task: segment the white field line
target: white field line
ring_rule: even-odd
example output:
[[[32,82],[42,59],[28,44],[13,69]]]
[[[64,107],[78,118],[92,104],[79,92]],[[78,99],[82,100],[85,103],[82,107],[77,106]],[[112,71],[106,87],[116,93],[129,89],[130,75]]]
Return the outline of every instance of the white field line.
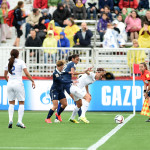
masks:
[[[109,139],[118,131],[129,121],[136,115],[133,114],[131,115],[125,119],[124,123],[120,124],[113,129],[107,134],[100,139],[94,144],[87,148],[87,150],[95,150],[101,146]]]
[[[32,149],[37,150],[86,150],[87,148],[71,147],[0,147],[0,149],[4,149],[3,150],[7,149],[11,150],[9,149],[16,150],[34,150]]]

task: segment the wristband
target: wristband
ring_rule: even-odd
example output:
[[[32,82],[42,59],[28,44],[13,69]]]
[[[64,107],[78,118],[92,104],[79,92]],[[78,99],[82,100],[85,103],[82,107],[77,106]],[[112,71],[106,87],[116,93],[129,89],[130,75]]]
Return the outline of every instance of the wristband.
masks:
[[[146,90],[144,90],[144,93],[146,93]]]

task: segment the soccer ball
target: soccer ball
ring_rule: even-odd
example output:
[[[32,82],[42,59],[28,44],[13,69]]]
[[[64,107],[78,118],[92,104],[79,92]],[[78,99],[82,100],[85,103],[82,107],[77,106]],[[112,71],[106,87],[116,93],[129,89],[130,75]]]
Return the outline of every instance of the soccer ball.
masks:
[[[121,115],[116,115],[114,119],[115,121],[115,123],[120,124],[124,122],[124,117]]]

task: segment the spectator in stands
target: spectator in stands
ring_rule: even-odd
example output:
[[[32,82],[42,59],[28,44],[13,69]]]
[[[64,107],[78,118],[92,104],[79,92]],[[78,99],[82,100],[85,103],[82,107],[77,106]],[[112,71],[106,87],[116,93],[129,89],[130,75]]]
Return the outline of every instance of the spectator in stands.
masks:
[[[87,19],[86,18],[86,9],[83,4],[82,1],[83,0],[77,0],[76,5],[73,9],[74,19],[81,20]]]
[[[142,29],[140,30],[139,34],[138,43],[139,41],[139,46],[142,48],[150,48],[150,27],[148,22],[145,22]]]
[[[103,12],[104,11],[104,7],[106,6],[110,6],[109,7],[112,12],[114,8],[113,7],[113,0],[99,0],[99,6],[100,12]]]
[[[87,19],[91,19],[91,13],[93,13],[93,19],[95,20],[96,19],[96,15],[98,8],[98,1],[96,0],[87,0],[87,2],[85,4],[87,11]]]
[[[51,15],[48,11],[48,9],[44,9],[40,12],[42,13],[42,17],[45,19],[45,23],[43,24],[47,27],[45,28],[48,28],[48,25],[51,20]]]
[[[120,0],[113,0],[114,4],[114,8],[117,7],[118,7],[119,3]]]
[[[114,14],[115,12],[114,18],[117,18],[120,13],[120,11],[119,7],[115,7],[114,10]]]
[[[73,11],[73,7],[74,9],[75,3],[74,4],[73,0],[64,0],[63,5],[64,3],[64,7],[70,11],[72,14]]]
[[[42,15],[38,9],[36,7],[34,10],[33,8],[33,12],[28,16],[30,17],[27,17],[26,22],[26,30],[25,37],[26,39],[29,33],[31,28],[32,28],[36,25],[38,24],[40,16],[41,18],[42,16]]]
[[[54,11],[53,18],[55,22],[55,25],[58,26],[65,27],[66,25],[67,17],[68,19],[71,15],[70,11],[69,10],[64,8],[63,3],[58,3],[57,9]]]
[[[100,38],[101,43],[103,41],[103,37],[105,33],[107,28],[107,24],[110,22],[106,13],[104,13],[103,12],[102,17],[99,21],[97,25],[97,31],[99,32]]]
[[[7,4],[7,8],[10,9],[10,5],[8,1],[6,0],[2,0],[2,2],[6,2]],[[1,6],[0,5],[0,7],[1,7]]]
[[[69,38],[68,40],[65,36],[65,34],[66,33],[62,32],[60,34],[60,39],[58,40],[57,47],[70,47],[70,43]],[[69,55],[68,51],[70,50],[64,49],[59,49],[59,53],[60,59],[63,59],[65,56],[66,60]]]
[[[57,8],[58,3],[62,2],[60,1],[62,0],[48,0],[48,2],[49,12],[52,16],[54,12]]]
[[[140,0],[139,3],[138,9],[140,10],[145,9],[149,9],[149,0]]]
[[[45,20],[42,16],[39,20],[39,21],[38,25],[36,25],[32,28],[35,29],[37,36],[38,37],[41,39],[42,42],[42,44],[46,36],[47,32],[46,26],[44,25],[45,21]]]
[[[131,11],[133,12],[129,13],[125,20],[126,26],[127,24],[126,32],[129,32],[130,33],[130,37],[131,41],[134,39],[138,39],[138,33],[141,28],[141,20],[138,15],[136,11]]]
[[[133,72],[133,64],[139,64],[143,62],[145,62],[146,55],[144,50],[128,50],[127,55],[128,62],[128,66],[130,67],[131,72]],[[136,39],[135,39],[131,42],[133,42],[133,46],[130,48],[139,48],[138,40]]]
[[[71,18],[66,19],[68,20],[67,23],[67,25],[64,30],[65,33],[67,38],[69,39],[70,43],[70,47],[73,47],[74,46],[74,42],[73,38],[74,40],[74,36],[80,29],[75,23],[73,19]]]
[[[24,6],[24,5],[23,1],[19,1],[17,5],[14,9],[14,15],[13,26],[15,26],[17,33],[17,37],[14,43],[15,44],[13,45],[18,47],[20,43],[20,38],[22,35],[23,34],[22,29],[22,25],[21,21],[25,19],[25,18],[29,16],[23,16],[22,14],[22,10],[21,10]]]
[[[119,29],[120,33],[119,31],[120,41],[121,39],[122,38],[126,43],[127,41],[127,34],[125,29],[126,27],[126,25],[122,22],[118,20],[114,20],[112,23],[113,23],[115,27]],[[120,16],[121,16],[121,15],[120,14]],[[119,19],[119,16],[118,17]]]
[[[30,32],[30,36],[26,39],[25,46],[28,47],[41,47],[42,46],[42,42],[39,37],[36,36],[36,32],[33,28]],[[30,57],[31,57],[35,56],[33,57],[37,56],[37,61],[38,64],[39,62],[39,50],[34,50],[36,49],[32,50],[30,48]],[[36,54],[35,52],[37,52],[37,55]]]
[[[85,5],[87,1],[88,0],[82,0],[82,3]]]
[[[88,29],[87,25],[84,21],[81,25],[81,27],[82,29],[75,34],[74,39],[75,46],[73,47],[91,47],[91,39],[93,35],[92,31]]]
[[[44,49],[44,63],[48,63],[48,58],[52,58],[52,63],[56,63],[56,59],[57,49],[54,48],[57,48],[57,41],[54,37],[54,34],[52,30],[49,30],[48,33],[48,37],[46,38],[45,39],[43,43],[43,47],[52,47],[55,49]]]
[[[107,29],[105,34],[104,37],[103,44],[103,48],[116,48],[123,47],[124,43],[125,44],[123,40],[120,38],[119,34],[119,30],[117,29],[114,30],[114,26],[112,24],[108,23],[107,25]]]
[[[8,7],[6,2],[2,2],[1,5],[0,12],[0,16],[1,30],[1,43],[6,43],[6,38],[11,38],[11,31],[9,27],[6,22],[6,19],[8,15]]]
[[[110,7],[108,6],[104,6],[104,13],[106,13],[108,17],[111,22],[113,21],[112,15],[110,11]]]
[[[61,31],[62,33],[62,28],[60,27],[55,26],[54,20],[51,20],[48,26],[48,31],[51,30],[53,31],[55,39],[58,40],[59,40],[60,36],[59,37],[60,33]]]
[[[125,8],[122,9],[122,13],[123,23],[128,15],[127,9]]]
[[[34,0],[33,4],[33,8],[36,8],[39,9],[37,8],[42,9],[48,8],[48,0]]]
[[[121,9],[126,8],[132,8],[136,9],[138,6],[138,1],[136,0],[120,0],[119,5],[120,10]]]
[[[146,15],[147,16],[142,17],[142,27],[144,24],[144,22],[148,22],[148,25],[150,25],[150,10],[147,10]]]

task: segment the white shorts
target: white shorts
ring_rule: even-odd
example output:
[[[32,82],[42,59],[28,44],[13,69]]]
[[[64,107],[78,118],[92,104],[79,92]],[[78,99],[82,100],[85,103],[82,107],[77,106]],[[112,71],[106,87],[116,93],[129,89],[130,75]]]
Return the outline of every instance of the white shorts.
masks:
[[[7,96],[9,101],[12,101],[17,99],[19,101],[25,101],[25,92],[23,83],[17,82],[8,82],[7,87]]]
[[[74,100],[74,101],[78,101],[80,99],[84,99],[82,98],[86,95],[86,91],[83,87],[83,89],[80,89],[78,86],[72,85],[70,89],[71,94],[73,94]]]

